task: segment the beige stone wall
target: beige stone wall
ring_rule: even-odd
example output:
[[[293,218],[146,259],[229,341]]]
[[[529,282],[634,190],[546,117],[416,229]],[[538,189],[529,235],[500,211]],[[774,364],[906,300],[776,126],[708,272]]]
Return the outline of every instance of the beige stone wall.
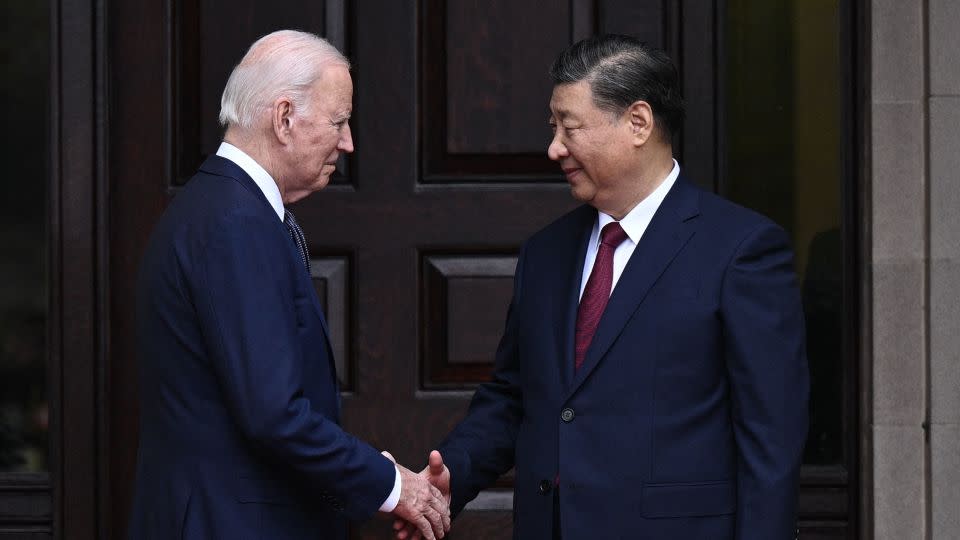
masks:
[[[928,110],[930,212],[929,226],[930,372],[930,443],[931,521],[932,539],[960,539],[960,0],[928,0],[928,34],[929,95]]]
[[[871,43],[870,215],[872,294],[872,374],[873,530],[875,539],[960,539],[960,263],[960,0],[872,0],[870,17]]]

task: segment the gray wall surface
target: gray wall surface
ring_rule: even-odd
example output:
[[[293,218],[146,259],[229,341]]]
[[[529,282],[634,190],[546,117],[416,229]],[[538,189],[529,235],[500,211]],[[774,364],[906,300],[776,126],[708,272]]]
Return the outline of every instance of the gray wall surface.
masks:
[[[872,276],[872,377],[873,529],[875,538],[897,540],[919,539],[952,540],[960,537],[960,61],[960,0],[873,0],[870,18],[871,57],[870,96],[871,213],[868,217],[872,244],[869,270]]]

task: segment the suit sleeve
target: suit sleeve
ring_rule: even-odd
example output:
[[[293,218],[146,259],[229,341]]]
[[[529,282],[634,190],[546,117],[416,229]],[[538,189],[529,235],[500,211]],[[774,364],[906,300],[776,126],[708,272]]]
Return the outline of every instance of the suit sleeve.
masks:
[[[289,248],[278,233],[276,225],[254,216],[233,217],[212,235],[197,255],[195,302],[211,362],[229,409],[240,431],[263,452],[286,464],[351,519],[364,519],[375,513],[391,491],[396,476],[395,467],[375,449],[344,431],[334,422],[313,410],[302,389],[301,350],[295,309]]]
[[[721,301],[725,340],[725,358],[729,377],[735,438],[739,453],[737,479],[738,495],[736,540],[765,540],[794,538],[799,481],[799,471],[808,424],[809,375],[806,358],[803,313],[795,276],[792,256],[786,232],[771,223],[765,223],[751,232],[740,244],[725,273]]]
[[[513,296],[508,310],[504,333],[497,349],[492,380],[479,386],[475,393],[466,416],[441,445],[439,449],[451,473],[451,514],[456,517],[466,504],[513,466],[516,441],[523,415],[518,344],[518,308],[520,301],[524,255],[521,251],[515,274]]]

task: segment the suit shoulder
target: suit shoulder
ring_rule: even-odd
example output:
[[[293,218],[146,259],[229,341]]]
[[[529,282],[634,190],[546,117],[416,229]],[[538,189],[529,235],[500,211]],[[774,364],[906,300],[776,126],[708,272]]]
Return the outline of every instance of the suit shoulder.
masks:
[[[768,217],[756,211],[733,202],[716,194],[700,189],[700,206],[701,216],[709,225],[709,229],[717,233],[739,238],[759,229],[772,229],[782,232],[783,228]]]
[[[253,193],[239,181],[231,177],[215,175],[200,171],[189,180],[176,198],[184,197],[188,199],[196,198],[205,200],[207,204],[213,208],[219,208],[230,209],[243,206],[256,200],[256,194]]]
[[[271,208],[247,187],[234,178],[209,174],[202,171],[194,175],[174,198],[168,212],[174,214],[178,220],[225,223],[240,221],[268,221],[277,219]]]
[[[281,234],[282,228],[281,221],[265,201],[258,200],[256,194],[233,178],[208,174],[201,171],[194,175],[176,195],[156,223],[151,234],[145,258],[164,258],[170,250],[186,250],[194,255],[201,253],[212,242],[228,242],[244,235],[266,235]]]

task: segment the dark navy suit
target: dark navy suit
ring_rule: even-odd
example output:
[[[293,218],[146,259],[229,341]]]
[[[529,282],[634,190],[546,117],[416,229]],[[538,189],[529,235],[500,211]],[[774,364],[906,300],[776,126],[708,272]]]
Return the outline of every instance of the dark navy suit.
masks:
[[[580,369],[574,372],[574,330],[584,259],[597,211],[588,206],[578,208],[534,235],[522,248],[515,275],[514,291],[492,381],[478,388],[466,417],[439,448],[451,472],[454,512],[515,465],[514,537],[523,540],[550,540],[555,500],[563,540],[601,539],[658,540],[774,540],[794,538],[799,468],[807,427],[808,378],[802,313],[787,234],[769,220],[693,186],[681,176],[671,189],[637,245],[612,294]]]
[[[373,448],[342,430],[338,424],[340,403],[334,365],[323,315],[315,291],[288,231],[253,180],[231,161],[213,155],[175,198],[155,228],[142,261],[137,290],[137,318],[141,408],[141,428],[135,496],[129,533],[130,538],[271,539],[344,538],[347,519],[364,519],[376,512],[393,487],[396,468]]]

